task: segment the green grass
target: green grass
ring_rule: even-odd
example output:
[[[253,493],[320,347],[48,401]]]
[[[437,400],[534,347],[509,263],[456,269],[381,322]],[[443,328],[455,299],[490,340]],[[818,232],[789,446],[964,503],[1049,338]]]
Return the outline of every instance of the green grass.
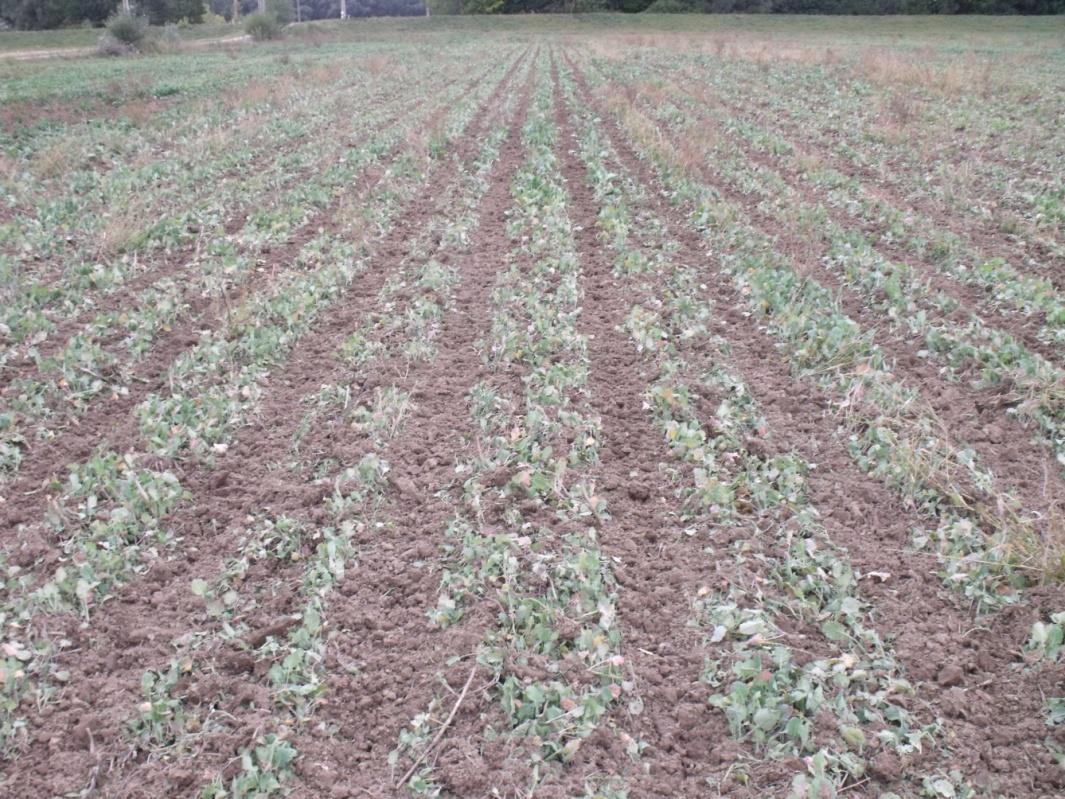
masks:
[[[297,39],[326,37],[342,39],[388,37],[397,33],[416,34],[494,32],[513,35],[614,33],[623,34],[680,34],[735,33],[798,37],[806,43],[823,38],[839,45],[838,37],[845,36],[849,45],[891,44],[896,47],[951,42],[958,50],[1005,49],[1060,46],[1065,30],[1065,17],[975,16],[889,16],[875,17],[798,15],[688,15],[619,14],[543,15],[384,18],[318,21],[290,27],[288,37]],[[0,31],[0,53],[94,47],[102,29],[72,28],[49,31]],[[180,29],[183,40],[222,38],[243,32],[232,25],[216,26],[199,25]],[[905,43],[896,40],[905,36]]]
[[[39,31],[0,31],[0,53],[15,53],[23,51],[75,49],[93,47],[94,48],[104,28],[78,27]],[[197,25],[180,28],[180,34],[183,40],[204,40],[242,34],[243,29],[229,25]],[[157,32],[161,28],[151,28]]]
[[[335,35],[389,35],[397,31],[416,33],[468,31],[474,33],[489,31],[523,34],[553,33],[591,34],[608,33],[739,33],[834,38],[844,35],[860,44],[889,43],[897,46],[896,36],[919,42],[957,39],[968,47],[979,43],[971,37],[984,35],[1023,37],[1024,42],[1059,46],[1065,30],[1065,16],[1035,17],[1007,16],[866,16],[699,14],[628,14],[603,13],[576,15],[453,16],[362,19],[306,23],[302,28],[331,32]]]

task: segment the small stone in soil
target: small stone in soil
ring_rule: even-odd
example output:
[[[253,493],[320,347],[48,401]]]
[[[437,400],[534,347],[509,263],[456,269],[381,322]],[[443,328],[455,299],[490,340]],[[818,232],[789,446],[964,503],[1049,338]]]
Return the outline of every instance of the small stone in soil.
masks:
[[[945,687],[951,687],[961,685],[964,678],[964,673],[961,667],[956,664],[946,664],[939,672],[936,679],[939,685]]]
[[[885,751],[876,756],[870,765],[870,773],[881,781],[889,783],[897,780],[901,772],[902,765],[899,757],[893,753]]]
[[[631,499],[641,502],[645,502],[649,500],[650,496],[650,492],[646,486],[638,485],[628,487],[628,494]]]

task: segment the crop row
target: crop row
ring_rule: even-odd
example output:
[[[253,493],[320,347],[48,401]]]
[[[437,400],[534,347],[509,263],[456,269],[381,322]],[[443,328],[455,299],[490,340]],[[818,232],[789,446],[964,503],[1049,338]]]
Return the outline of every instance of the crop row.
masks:
[[[696,111],[697,118],[714,125],[719,134],[741,141],[747,157],[779,163],[799,185],[796,190],[815,191],[830,213],[852,217],[864,230],[873,232],[875,246],[889,248],[926,263],[950,281],[971,286],[986,298],[982,303],[990,311],[1016,309],[1026,318],[1042,316],[1034,337],[1050,347],[1059,346],[1065,333],[1065,304],[1050,278],[1028,273],[1046,271],[1032,256],[1020,256],[1021,270],[1004,259],[980,251],[983,244],[976,244],[944,227],[943,223],[874,190],[816,158],[800,151],[801,145],[759,122],[746,119],[739,110],[719,110],[707,116],[708,104],[716,107],[721,87],[709,90],[705,84],[684,83],[676,87],[663,87],[671,101],[686,107],[681,117]],[[816,219],[807,219],[810,229],[816,230]]]
[[[1053,525],[1055,520],[1033,520],[978,461],[972,449],[954,444],[945,434],[945,425],[917,390],[898,380],[870,334],[842,312],[835,295],[801,273],[790,259],[776,250],[772,240],[749,222],[743,208],[691,175],[683,156],[654,133],[655,126],[634,109],[628,108],[619,121],[623,130],[646,156],[675,201],[689,211],[691,224],[701,232],[744,303],[764,322],[795,372],[813,380],[836,400],[835,409],[848,434],[851,454],[863,469],[887,483],[935,523],[935,529],[915,531],[915,541],[943,557],[943,578],[981,607],[994,607],[1016,598],[1015,586],[1026,582],[1030,557],[1038,557],[1043,536],[1052,541],[1053,529],[1040,530],[1040,525]]]
[[[743,86],[750,108],[757,108],[760,120],[770,120],[809,142],[881,177],[891,187],[949,212],[960,213],[1001,232],[1020,237],[1035,246],[1045,240],[1052,252],[1061,253],[1061,231],[1065,210],[1060,190],[1060,167],[1052,156],[1042,160],[1043,168],[1036,170],[1024,168],[1031,151],[1025,149],[1011,165],[993,145],[986,154],[970,143],[982,137],[1009,149],[1011,137],[1002,130],[1018,124],[1033,128],[1031,137],[1044,143],[1051,154],[1059,132],[1047,116],[1045,126],[1035,122],[1033,115],[1018,111],[1025,106],[1015,101],[1000,114],[990,114],[972,103],[929,101],[926,113],[950,132],[965,131],[965,148],[954,148],[955,157],[932,159],[932,151],[919,149],[906,133],[907,126],[920,124],[923,104],[900,93],[884,98],[884,103],[869,102],[877,93],[853,78],[845,87],[826,77],[824,70],[781,63],[755,65],[741,61],[721,63],[717,59],[696,58],[691,73],[701,81],[719,79]],[[884,105],[902,135],[877,134]],[[984,110],[988,97],[981,97],[979,107]]]
[[[157,335],[192,313],[191,302],[202,308],[248,291],[245,285],[255,276],[265,275],[264,260],[272,250],[281,249],[301,231],[312,229],[330,209],[335,209],[341,192],[378,164],[389,159],[420,122],[433,123],[430,105],[421,112],[394,122],[391,109],[363,117],[351,133],[363,140],[358,147],[345,148],[333,163],[285,191],[251,217],[244,229],[228,235],[223,230],[206,242],[201,256],[187,266],[182,282],[167,277],[135,296],[135,307],[101,313],[52,357],[38,360],[41,377],[17,380],[8,387],[4,451],[9,457],[4,466],[13,471],[32,441],[54,436],[58,427],[76,418],[94,398],[106,392],[121,394],[128,392],[137,365],[150,351]],[[457,97],[462,87],[452,86],[445,93],[445,99]],[[100,341],[119,340],[118,346],[104,347]],[[268,285],[283,275],[266,274]],[[350,213],[346,206],[339,213]]]
[[[528,155],[511,184],[508,234],[513,244],[494,287],[491,329],[481,343],[483,360],[493,375],[473,386],[468,397],[476,434],[468,455],[458,461],[462,489],[445,532],[445,570],[430,621],[442,629],[462,623],[472,604],[486,601],[497,609],[476,650],[476,668],[489,671],[488,692],[501,712],[498,723],[483,732],[486,739],[515,736],[526,742],[531,788],[579,750],[583,741],[603,723],[610,708],[622,697],[625,685],[610,566],[597,544],[596,528],[610,518],[587,473],[598,459],[600,425],[582,395],[588,371],[587,339],[579,332],[580,271],[557,158],[558,132],[552,120],[554,100],[544,58],[538,66],[533,100],[521,134]],[[401,734],[392,762],[410,764],[405,784],[413,795],[439,796],[443,790],[426,755],[445,721],[439,711],[446,698],[438,696]]]
[[[1065,465],[1065,397],[1061,393],[1063,374],[1060,368],[1029,348],[1017,338],[986,323],[979,315],[961,313],[959,322],[948,319],[960,307],[957,298],[933,287],[918,267],[889,260],[860,230],[837,222],[823,204],[808,201],[772,169],[755,165],[725,138],[699,152],[711,166],[720,184],[738,193],[751,212],[765,220],[763,226],[786,231],[810,231],[809,241],[821,240],[802,260],[822,263],[826,271],[820,278],[837,281],[866,307],[878,311],[892,328],[906,339],[922,341],[920,355],[941,366],[942,373],[959,382],[975,374],[978,386],[1003,391],[1002,404],[1008,413],[1036,431],[1038,439],[1053,452],[1060,464]],[[659,105],[651,114],[667,127],[677,124],[673,140],[686,140],[694,123],[685,116],[686,106]],[[1055,300],[1046,315],[1047,324],[1036,334],[1052,348],[1065,332],[1065,306]],[[1001,281],[1003,294],[1010,289],[1007,281]],[[1057,296],[1050,286],[1047,301]]]
[[[796,452],[773,452],[772,434],[743,380],[728,368],[728,343],[710,331],[715,325],[713,306],[704,298],[698,270],[676,262],[676,246],[648,206],[646,190],[627,175],[597,123],[566,76],[564,80],[571,113],[580,118],[580,153],[600,206],[598,226],[614,257],[615,276],[634,301],[624,327],[659,376],[647,389],[645,406],[674,458],[685,466],[678,488],[686,513],[735,530],[732,543],[717,559],[731,557],[727,591],[702,590],[694,602],[694,623],[707,631],[708,660],[704,680],[712,690],[707,700],[726,715],[731,733],[761,756],[777,759],[802,756],[807,768],[793,777],[790,797],[829,796],[868,779],[873,753],[911,754],[934,740],[937,727],[920,723],[898,698],[913,692],[892,652],[872,627],[871,606],[860,596],[858,578],[845,552],[833,544],[807,497],[805,479],[811,468]],[[729,779],[744,785],[751,777],[742,761],[736,763]],[[923,779],[926,787],[945,776],[935,775]],[[708,419],[698,408],[714,408]]]
[[[210,159],[193,152],[169,159],[155,159],[138,170],[113,170],[107,190],[95,191],[74,182],[71,195],[52,200],[29,221],[15,217],[8,226],[12,249],[9,273],[10,307],[3,319],[7,337],[33,349],[21,355],[33,357],[44,336],[55,331],[56,321],[94,308],[110,294],[151,277],[157,269],[181,257],[194,258],[222,233],[246,224],[251,232],[270,233],[273,226],[285,223],[276,201],[283,190],[291,191],[306,175],[327,169],[359,131],[347,131],[347,118],[366,102],[375,104],[374,120],[388,119],[384,111],[403,107],[410,98],[390,86],[371,81],[365,88],[307,92],[294,117],[279,107],[255,133],[262,141],[243,141]],[[424,93],[424,79],[404,88],[417,97]],[[43,274],[34,273],[33,263],[48,264]],[[120,214],[108,209],[116,205],[124,207]]]
[[[180,504],[192,501],[170,469],[142,467],[141,462],[160,463],[155,452],[163,451],[165,463],[188,458],[207,458],[228,445],[239,426],[255,411],[265,380],[301,337],[373,259],[373,247],[446,152],[448,143],[461,134],[492,83],[454,104],[438,129],[416,135],[366,198],[361,211],[305,243],[289,272],[278,277],[268,288],[232,310],[220,328],[204,334],[198,343],[170,367],[167,394],[150,395],[134,413],[142,431],[136,449],[123,453],[99,451],[87,461],[74,465],[43,524],[63,541],[60,565],[23,571],[14,565],[6,565],[5,615],[34,635],[40,628],[40,615],[76,611],[87,616],[159,555],[180,546],[166,531],[166,517]],[[53,690],[55,644],[43,636],[25,643],[24,650],[34,657],[4,664],[17,678],[3,683],[11,713],[5,719],[5,743],[12,745],[25,723],[17,714],[23,701],[36,695],[42,702]]]
[[[353,400],[360,376],[370,365],[367,359],[352,364],[348,347],[342,346],[335,357],[351,365],[352,384],[324,386],[306,401],[308,412],[300,426],[340,423],[369,441],[370,450],[354,465],[341,464],[333,476],[321,479],[332,485],[324,504],[330,527],[287,518],[257,520],[248,530],[238,556],[228,562],[223,573],[211,581],[197,580],[192,588],[203,600],[214,631],[211,636],[197,638],[164,668],[147,672],[143,681],[145,696],[131,727],[139,747],[175,759],[187,756],[194,742],[202,741],[200,716],[211,719],[218,701],[199,701],[193,712],[172,675],[206,673],[211,667],[208,658],[234,641],[265,667],[255,671],[264,675],[279,720],[276,731],[259,735],[246,749],[240,772],[227,782],[217,776],[200,795],[205,797],[252,794],[266,797],[279,789],[298,767],[298,753],[288,727],[308,723],[320,701],[326,701],[325,651],[330,630],[328,612],[334,588],[349,567],[357,567],[355,540],[391,524],[382,503],[389,466],[381,455],[400,432],[404,413],[410,408],[410,398],[394,386],[375,388],[365,405]],[[472,167],[440,200],[438,214],[412,244],[405,266],[383,286],[378,301],[401,318],[439,320],[453,291],[457,274],[443,281],[438,258],[461,246],[474,222],[471,212],[487,187],[486,179],[497,157],[506,126],[494,127]],[[246,620],[255,614],[263,573],[275,572],[277,558],[285,565],[304,564],[300,586],[305,605],[286,615],[292,621],[287,630],[256,639]],[[435,347],[432,327],[416,323],[393,329],[377,328],[366,341],[397,345],[410,365],[425,362]],[[405,310],[393,305],[403,286],[416,286],[420,293],[410,299]],[[430,242],[438,227],[454,232],[434,247]],[[318,464],[314,472],[336,465]]]

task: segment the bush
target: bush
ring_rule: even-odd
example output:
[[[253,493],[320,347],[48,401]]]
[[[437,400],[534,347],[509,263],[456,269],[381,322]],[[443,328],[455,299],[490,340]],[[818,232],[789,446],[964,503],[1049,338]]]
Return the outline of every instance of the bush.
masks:
[[[273,15],[265,13],[254,13],[245,18],[244,31],[256,41],[263,41],[276,38],[280,33],[280,25],[277,20]]]
[[[135,48],[117,39],[109,33],[105,32],[100,36],[97,46],[97,52],[99,55],[116,57],[129,55],[136,52]]]
[[[180,50],[182,43],[182,38],[179,30],[179,26],[172,23],[167,23],[158,37],[157,45],[161,51],[175,51]]]
[[[141,17],[135,17],[129,14],[119,13],[109,18],[106,24],[106,32],[105,36],[109,36],[117,42],[124,45],[133,50],[139,49],[145,39],[147,32],[147,21]]]

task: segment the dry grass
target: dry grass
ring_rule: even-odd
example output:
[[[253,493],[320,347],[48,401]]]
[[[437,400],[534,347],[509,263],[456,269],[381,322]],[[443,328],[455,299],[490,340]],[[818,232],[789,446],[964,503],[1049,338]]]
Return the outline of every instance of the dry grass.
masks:
[[[858,74],[872,82],[891,87],[916,88],[953,97],[974,93],[987,97],[997,92],[1015,89],[1015,85],[993,60],[971,54],[950,60],[939,57],[933,48],[927,46],[914,53],[879,47],[869,47],[861,51],[855,64]]]
[[[631,57],[633,50],[643,49],[656,53],[664,49],[670,52],[700,53],[706,51],[709,45],[710,37],[704,34],[672,33],[663,32],[655,34],[619,34],[582,38],[578,39],[580,53],[610,60],[619,60]]]
[[[810,174],[818,172],[828,166],[821,154],[800,149],[796,145],[796,155],[795,160],[800,174]]]
[[[133,100],[123,103],[117,110],[118,115],[124,117],[139,126],[144,125],[149,122],[167,107],[167,103],[157,99],[149,99],[145,100]]]
[[[80,159],[76,152],[78,143],[77,139],[71,136],[60,136],[38,151],[32,160],[31,171],[41,179],[53,179],[68,173],[76,168]]]
[[[909,89],[917,88],[953,96],[974,91],[984,96],[1018,87],[1010,79],[1010,64],[972,53],[946,60],[931,44],[914,52],[885,45],[848,47],[837,40],[829,44],[817,37],[799,41],[770,34],[732,31],[702,34],[665,33],[649,35],[620,34],[581,39],[581,51],[608,60],[621,59],[636,49],[709,54],[727,60],[741,59],[756,63],[768,70],[773,64],[785,62],[810,66],[829,66],[847,68],[870,82],[894,88]],[[1020,66],[1037,57],[1030,53],[1010,57]]]
[[[227,107],[242,107],[246,108],[264,103],[273,98],[275,88],[272,81],[261,79],[252,81],[241,87],[231,89],[225,93],[223,101]]]
[[[143,232],[143,227],[141,222],[143,215],[139,209],[133,207],[110,212],[102,223],[96,239],[96,256],[100,258],[110,258],[120,254],[128,249],[139,239]]]
[[[390,55],[384,54],[374,54],[365,59],[362,63],[363,70],[375,77],[390,69],[393,65],[393,59]]]
[[[1042,584],[1065,582],[1065,511],[1059,508],[1053,508],[1041,519],[1033,520],[1004,541],[1006,559],[1011,565],[1024,571],[1027,576]]]
[[[338,63],[329,63],[327,64],[318,64],[308,69],[305,74],[306,81],[311,85],[318,86],[332,84],[338,81],[341,77],[343,73],[343,67]]]

